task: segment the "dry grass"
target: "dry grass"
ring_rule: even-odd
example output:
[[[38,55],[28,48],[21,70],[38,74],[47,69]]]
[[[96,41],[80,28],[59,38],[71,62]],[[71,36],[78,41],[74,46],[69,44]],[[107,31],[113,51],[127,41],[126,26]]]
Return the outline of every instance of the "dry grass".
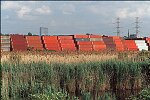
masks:
[[[59,63],[71,63],[84,62],[88,62],[103,61],[111,59],[125,60],[140,61],[144,61],[145,59],[149,59],[150,53],[150,52],[112,52],[108,51],[102,52],[45,52],[40,52],[34,51],[36,52],[2,52],[1,55],[1,62],[8,61],[8,62],[13,61],[15,60],[13,59],[18,59],[19,62],[25,62],[23,63],[34,62],[44,61],[48,63],[54,62]]]
[[[8,88],[9,86],[13,88],[13,92],[11,92],[15,94],[18,93],[15,89],[23,89],[18,86],[26,86],[23,84],[27,84],[30,85],[30,82],[35,84],[38,82],[45,83],[50,86],[49,82],[53,82],[51,83],[56,86],[54,87],[60,88],[60,84],[62,79],[65,83],[63,89],[65,89],[71,92],[75,93],[76,85],[80,87],[80,90],[86,91],[90,91],[92,92],[98,86],[100,91],[107,90],[113,90],[112,86],[116,88],[117,89],[122,89],[122,90],[135,88],[141,88],[142,86],[142,82],[148,83],[148,81],[144,81],[149,78],[149,76],[143,77],[147,71],[146,67],[144,68],[145,72],[141,74],[141,70],[139,67],[142,63],[138,62],[146,59],[150,56],[150,52],[95,52],[42,52],[2,52],[1,56],[2,68],[2,83],[2,94],[4,98],[9,98],[7,94],[11,91]],[[142,66],[147,66],[147,62],[145,62]],[[120,80],[118,81],[113,81],[109,84],[110,80]],[[106,61],[110,59],[115,59],[117,60],[110,61]],[[113,73],[117,75],[116,77],[112,77]],[[131,61],[133,57],[135,62],[130,62]],[[57,64],[59,63],[69,63],[67,64]],[[128,58],[129,62],[127,61],[128,62],[122,60],[127,60]],[[130,80],[133,80],[132,85],[130,81]],[[51,64],[45,64],[47,63],[53,63]],[[37,85],[33,85],[34,88]],[[105,62],[98,62],[100,61],[104,61]],[[85,62],[83,63],[79,64],[81,63],[79,62]],[[36,88],[37,90],[38,92],[38,88]],[[123,62],[118,61],[120,60]],[[2,63],[5,62],[6,60],[6,63]],[[118,72],[118,74],[115,73]],[[32,63],[35,62],[37,63]],[[69,72],[71,71],[72,73]],[[78,77],[80,78],[75,78]]]
[[[62,53],[58,54],[54,53],[42,53],[38,52],[40,53],[23,52],[13,53],[15,52],[11,52],[7,53],[2,53],[1,58],[1,62],[8,61],[10,61],[12,59],[18,58],[18,60],[25,63],[31,62],[35,61],[34,62],[44,61],[48,63],[53,62],[59,63],[57,62],[62,63],[69,63],[84,62],[103,61],[101,60],[115,59],[117,58],[117,54],[113,54],[101,53],[77,53],[79,54],[75,53]]]

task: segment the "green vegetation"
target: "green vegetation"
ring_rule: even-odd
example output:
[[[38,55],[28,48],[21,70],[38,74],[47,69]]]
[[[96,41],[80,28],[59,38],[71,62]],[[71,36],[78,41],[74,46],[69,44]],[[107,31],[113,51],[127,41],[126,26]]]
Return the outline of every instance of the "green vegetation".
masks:
[[[150,100],[150,86],[149,88],[143,89],[139,94],[135,96],[132,96],[128,99],[131,100]]]
[[[88,100],[92,98],[99,98],[99,100],[115,100],[115,97],[109,94],[106,94],[98,96],[99,91],[112,90],[138,89],[142,88],[144,84],[145,85],[148,84],[147,79],[149,78],[147,69],[148,71],[150,68],[150,60],[146,60],[141,62],[131,61],[127,61],[111,60],[95,62],[70,63],[47,63],[43,61],[39,62],[32,62],[24,63],[19,61],[20,57],[19,55],[17,59],[12,56],[11,57],[12,62],[3,62],[2,65],[3,84],[2,89],[2,100],[22,100],[26,99],[45,100],[53,99],[54,100],[70,100],[71,97],[72,99],[73,100],[78,100],[76,99],[81,98],[84,100]],[[148,96],[149,98],[149,93]]]

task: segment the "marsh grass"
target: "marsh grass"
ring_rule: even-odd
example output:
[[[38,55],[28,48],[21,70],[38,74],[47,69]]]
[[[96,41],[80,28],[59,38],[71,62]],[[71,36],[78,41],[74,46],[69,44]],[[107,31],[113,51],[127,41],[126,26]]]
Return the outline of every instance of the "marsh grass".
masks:
[[[42,62],[21,63],[8,63],[6,62],[2,64],[3,76],[3,83],[5,84],[2,89],[3,91],[4,98],[10,98],[10,97],[14,99],[18,97],[22,98],[23,97],[28,97],[30,94],[41,93],[44,91],[44,87],[51,85],[55,87],[68,92],[69,93],[73,92],[76,97],[77,95],[77,97],[81,95],[81,91],[89,92],[96,95],[99,91],[110,90],[117,90],[134,89],[138,89],[142,87],[142,83],[146,81],[143,75],[144,66],[148,66],[149,62],[148,61],[140,63],[138,62],[121,61],[113,60],[107,60],[109,61],[94,62],[70,63],[49,63],[51,64],[41,61]],[[42,84],[42,88],[38,88],[37,84]]]
[[[131,53],[121,56],[122,53],[99,53],[95,52],[93,54],[89,52],[85,53],[72,53],[66,54],[68,53],[57,54],[56,52],[50,53],[52,52],[47,52],[43,53],[43,52],[34,53],[29,52],[25,53],[20,52],[16,53],[12,52],[13,53],[2,54],[2,61],[1,65],[2,75],[2,100],[18,100],[31,99],[31,95],[36,98],[38,93],[40,94],[40,98],[44,98],[52,94],[45,94],[48,92],[45,92],[47,87],[52,86],[56,89],[56,92],[52,92],[55,96],[61,92],[58,96],[64,95],[72,95],[75,97],[86,98],[87,100],[90,98],[96,99],[97,98],[111,98],[113,100],[114,97],[109,94],[104,95],[103,97],[99,97],[98,94],[101,91],[112,90],[116,90],[139,89],[147,86],[149,83],[150,75],[149,77],[150,61],[146,55],[150,53],[141,54],[136,52],[132,54]],[[145,56],[144,60],[143,60],[142,56]],[[62,91],[67,91],[63,93]]]

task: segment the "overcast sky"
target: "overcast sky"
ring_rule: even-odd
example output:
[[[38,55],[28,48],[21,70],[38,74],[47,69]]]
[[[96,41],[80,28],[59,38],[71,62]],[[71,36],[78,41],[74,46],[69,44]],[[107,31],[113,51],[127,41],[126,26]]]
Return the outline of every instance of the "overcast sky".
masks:
[[[129,30],[130,28],[130,33],[135,33],[135,17],[139,17],[140,19],[140,27],[141,25],[140,34],[142,36],[150,36],[150,1],[138,1],[140,2],[134,1],[80,1],[70,1],[72,2],[66,1],[2,1],[1,4],[1,29],[2,33],[17,33],[26,34],[30,32],[34,34],[39,34],[39,29],[42,25],[42,27],[47,27],[49,30],[49,35],[66,35],[68,34],[87,33],[111,35],[116,35],[115,30],[116,32],[116,27],[114,23],[115,23],[117,17],[120,17],[121,34],[122,36],[127,35],[128,28]]]

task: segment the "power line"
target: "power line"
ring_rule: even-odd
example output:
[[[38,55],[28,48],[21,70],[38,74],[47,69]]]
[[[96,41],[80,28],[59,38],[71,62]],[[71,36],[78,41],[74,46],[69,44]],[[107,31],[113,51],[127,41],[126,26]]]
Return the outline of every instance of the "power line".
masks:
[[[139,35],[139,31],[140,33],[139,28],[140,28],[139,23],[139,17],[136,17],[135,20],[135,29],[136,37],[140,36]]]
[[[116,22],[113,24],[116,24],[116,32],[114,33],[117,33],[117,36],[120,36],[120,27],[121,29],[120,24],[120,18],[118,18],[120,17],[116,18]]]

